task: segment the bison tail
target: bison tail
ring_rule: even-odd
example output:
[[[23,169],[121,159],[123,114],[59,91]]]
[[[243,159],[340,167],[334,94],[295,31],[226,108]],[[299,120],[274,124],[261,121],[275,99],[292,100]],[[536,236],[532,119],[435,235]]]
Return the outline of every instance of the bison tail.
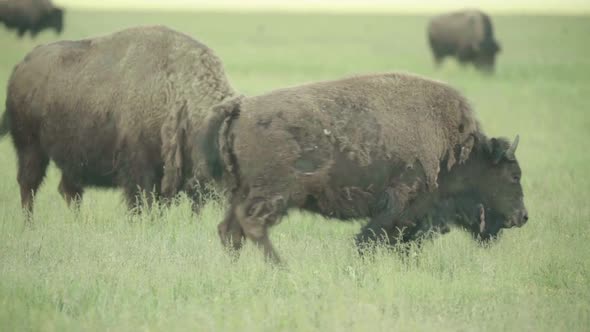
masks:
[[[6,135],[9,131],[10,122],[8,110],[3,113],[1,120],[0,118],[0,138],[1,138]]]
[[[205,129],[202,150],[204,154],[208,172],[211,177],[216,180],[221,179],[225,168],[229,168],[228,163],[233,159],[232,150],[227,139],[231,122],[239,116],[240,109],[239,106],[243,97],[240,95],[226,100],[212,108],[210,113],[205,122]]]

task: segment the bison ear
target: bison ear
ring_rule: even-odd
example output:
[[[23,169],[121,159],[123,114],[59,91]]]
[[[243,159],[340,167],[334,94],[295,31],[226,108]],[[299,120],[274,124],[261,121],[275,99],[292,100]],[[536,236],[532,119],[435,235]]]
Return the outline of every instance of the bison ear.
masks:
[[[516,160],[515,159],[515,152],[519,142],[519,136],[517,135],[514,141],[511,143],[506,139],[502,138],[498,139],[493,137],[490,141],[490,148],[489,148],[491,159],[494,164],[498,164],[504,159],[512,161]]]
[[[183,105],[179,108],[171,113],[166,119],[161,130],[162,147],[163,173],[163,177],[161,183],[161,194],[166,198],[171,198],[179,192],[183,176],[183,172],[184,156],[183,156],[188,120],[187,104],[185,100]]]

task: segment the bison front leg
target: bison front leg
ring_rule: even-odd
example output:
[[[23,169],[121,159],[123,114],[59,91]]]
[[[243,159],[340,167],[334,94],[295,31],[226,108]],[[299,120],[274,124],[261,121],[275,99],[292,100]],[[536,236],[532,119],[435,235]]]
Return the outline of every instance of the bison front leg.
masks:
[[[359,249],[364,249],[372,246],[377,243],[383,243],[390,244],[389,233],[390,235],[392,227],[390,224],[393,217],[393,211],[387,211],[372,218],[367,225],[362,228],[360,233],[356,236],[355,243]]]
[[[72,207],[76,209],[79,209],[81,202],[83,194],[83,188],[70,179],[63,175],[62,176],[58,189],[59,192],[70,208]]]
[[[216,191],[216,189],[208,185],[206,179],[201,179],[192,184],[188,184],[184,189],[187,195],[191,200],[191,208],[194,214],[198,214],[206,203],[211,200],[216,200],[221,201],[222,195]],[[236,224],[240,225],[239,224],[236,220]]]
[[[379,243],[389,246],[393,246],[400,241],[404,241],[406,237],[404,236],[407,232],[411,232],[415,225],[411,220],[407,220],[403,218],[399,218],[394,211],[388,211],[378,215],[370,220],[370,222],[362,228],[360,233],[356,237],[355,242],[359,249],[364,249]]]
[[[49,161],[49,159],[37,144],[22,147],[17,144],[18,154],[18,170],[17,179],[20,187],[21,203],[23,209],[27,215],[27,220],[30,220],[33,209],[33,199],[38,189],[44,178]]]
[[[126,187],[124,191],[127,204],[128,208],[133,211],[140,212],[142,208],[147,207],[151,207],[155,199],[155,193],[153,190],[149,191],[144,189],[141,185],[136,184],[135,186]]]
[[[142,169],[138,168],[136,172],[131,172],[131,176],[123,180],[125,184],[124,187],[124,191],[128,207],[132,210],[140,211],[141,208],[145,206],[150,207],[159,197],[159,186],[156,172],[151,169]]]
[[[415,181],[412,185],[403,184],[399,184],[395,187],[390,188],[384,193],[378,209],[381,212],[374,216],[367,225],[362,228],[360,233],[356,236],[356,244],[361,248],[368,244],[383,243],[387,245],[394,245],[399,239],[403,239],[403,233],[416,226],[414,221],[407,216],[408,207],[417,195],[421,186],[419,181]]]
[[[23,38],[23,37],[27,31],[27,28],[22,26],[17,28],[17,34],[19,38]]]
[[[436,69],[440,69],[442,65],[442,63],[444,58],[443,57],[438,55],[434,55],[433,59],[434,61],[435,67]]]
[[[226,215],[225,220],[218,225],[218,233],[223,245],[230,250],[234,250],[237,254],[242,247],[245,235],[243,230],[239,222],[236,217],[235,208],[233,203]]]

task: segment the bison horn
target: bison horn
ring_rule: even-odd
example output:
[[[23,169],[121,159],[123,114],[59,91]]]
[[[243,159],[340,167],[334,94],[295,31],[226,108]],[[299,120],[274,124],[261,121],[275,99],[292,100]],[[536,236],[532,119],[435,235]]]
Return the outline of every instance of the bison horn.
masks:
[[[515,158],[515,152],[518,146],[519,142],[519,136],[518,134],[515,138],[515,139],[511,145],[506,152],[506,157],[511,160],[514,160]]]

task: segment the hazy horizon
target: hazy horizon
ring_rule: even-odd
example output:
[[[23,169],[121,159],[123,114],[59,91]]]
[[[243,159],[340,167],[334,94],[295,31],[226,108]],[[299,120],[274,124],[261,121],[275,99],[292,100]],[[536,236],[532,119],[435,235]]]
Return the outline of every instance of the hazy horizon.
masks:
[[[65,7],[95,9],[142,9],[199,10],[244,11],[304,11],[337,12],[416,13],[425,13],[464,8],[471,8],[476,7],[490,12],[505,13],[535,13],[558,14],[590,14],[590,1],[582,0],[569,0],[565,1],[553,0],[536,1],[532,0],[501,1],[493,0],[481,0],[475,7],[471,1],[461,0],[423,0],[419,1],[385,0],[304,0],[297,1],[289,0],[139,0],[104,0],[100,1],[60,0],[54,0],[54,3]]]

